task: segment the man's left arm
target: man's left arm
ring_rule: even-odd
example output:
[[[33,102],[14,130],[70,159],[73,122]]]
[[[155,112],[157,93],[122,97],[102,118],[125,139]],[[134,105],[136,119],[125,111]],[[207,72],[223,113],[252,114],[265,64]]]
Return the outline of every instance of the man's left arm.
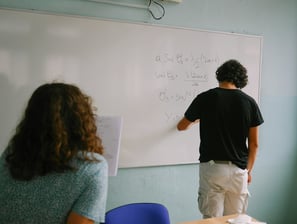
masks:
[[[248,142],[248,150],[249,150],[247,167],[248,173],[248,183],[250,183],[252,178],[251,177],[251,172],[253,168],[256,159],[258,148],[258,134],[259,126],[255,126],[257,127],[252,127],[249,129]]]

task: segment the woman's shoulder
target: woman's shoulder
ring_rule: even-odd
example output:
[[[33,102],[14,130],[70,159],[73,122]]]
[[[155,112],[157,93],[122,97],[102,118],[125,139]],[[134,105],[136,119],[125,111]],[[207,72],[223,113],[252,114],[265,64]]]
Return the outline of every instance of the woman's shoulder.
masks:
[[[106,162],[106,160],[104,156],[98,153],[88,153],[88,155],[92,156],[96,159],[100,161],[102,161]]]
[[[84,156],[82,153],[79,153],[76,160],[75,159],[75,163],[77,163],[78,167],[81,167],[78,169],[84,168],[82,169],[92,171],[95,172],[100,170],[104,170],[103,171],[108,169],[108,165],[107,161],[104,156],[98,153],[91,152],[87,152]]]
[[[91,152],[79,151],[76,156],[77,159],[85,160],[96,161],[101,161],[105,162],[106,161],[105,157],[101,154],[95,152]]]

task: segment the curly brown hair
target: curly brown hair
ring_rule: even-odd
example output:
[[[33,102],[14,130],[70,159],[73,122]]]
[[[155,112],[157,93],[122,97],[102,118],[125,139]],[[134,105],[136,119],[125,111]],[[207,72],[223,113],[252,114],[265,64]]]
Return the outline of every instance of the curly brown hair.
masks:
[[[232,59],[231,59],[222,64],[217,70],[216,73],[216,77],[219,82],[226,81],[234,83],[234,84],[236,87],[241,89],[247,85],[248,81],[247,71],[245,67],[236,60]]]
[[[82,152],[82,160],[98,161],[93,157],[87,156],[88,152],[103,154],[103,149],[100,138],[98,137],[94,110],[91,104],[92,102],[91,98],[83,93],[77,86],[63,83],[49,83],[39,86],[33,93],[29,101],[23,117],[16,129],[14,136],[11,139],[8,146],[8,153],[6,157],[6,161],[10,172],[13,178],[20,180],[30,180],[38,176],[42,176],[54,172],[61,172],[75,169],[70,162],[72,158],[77,156],[78,152]]]

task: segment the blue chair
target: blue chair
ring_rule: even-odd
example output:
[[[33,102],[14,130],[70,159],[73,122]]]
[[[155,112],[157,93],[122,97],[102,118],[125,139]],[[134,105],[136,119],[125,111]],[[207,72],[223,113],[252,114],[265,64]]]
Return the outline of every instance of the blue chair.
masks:
[[[106,212],[105,224],[170,224],[169,212],[165,206],[157,203],[130,203],[132,204],[127,204],[110,210]]]

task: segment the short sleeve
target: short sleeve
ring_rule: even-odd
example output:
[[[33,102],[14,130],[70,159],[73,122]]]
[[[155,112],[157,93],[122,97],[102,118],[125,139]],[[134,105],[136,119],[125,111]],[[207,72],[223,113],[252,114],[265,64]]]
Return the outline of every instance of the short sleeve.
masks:
[[[255,104],[257,103],[253,101],[253,114],[251,123],[251,127],[255,127],[261,125],[263,122],[264,124],[264,120],[263,118],[260,110],[257,104]]]
[[[108,178],[108,166],[106,160],[102,157],[99,163],[89,163],[86,173],[88,176],[88,180],[83,191],[73,206],[72,211],[73,211],[98,223],[105,221],[106,203],[107,196]]]
[[[199,109],[203,107],[200,106],[201,102],[199,94],[192,102],[188,108],[187,109],[184,115],[189,121],[193,122],[198,119],[200,118],[200,113]]]

